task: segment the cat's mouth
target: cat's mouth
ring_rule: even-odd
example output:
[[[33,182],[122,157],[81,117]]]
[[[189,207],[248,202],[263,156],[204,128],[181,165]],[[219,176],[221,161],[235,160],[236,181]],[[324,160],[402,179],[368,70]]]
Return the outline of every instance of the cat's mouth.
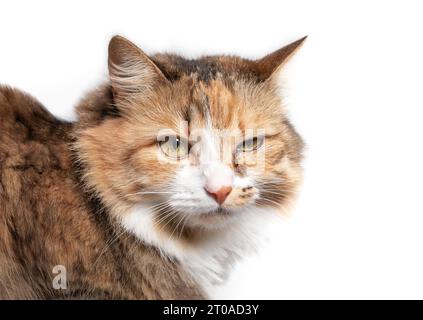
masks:
[[[209,214],[216,215],[230,215],[231,213],[230,211],[222,207],[220,207],[210,212]]]
[[[236,215],[232,210],[227,209],[223,207],[220,207],[213,210],[207,211],[203,211],[202,213],[191,215],[189,219],[189,223],[193,227],[200,226],[201,228],[212,229],[220,228],[224,226],[233,221]]]
[[[234,217],[236,214],[236,210],[232,210],[224,207],[219,207],[219,208],[209,211],[199,215],[202,218],[222,218],[220,219],[230,218]]]

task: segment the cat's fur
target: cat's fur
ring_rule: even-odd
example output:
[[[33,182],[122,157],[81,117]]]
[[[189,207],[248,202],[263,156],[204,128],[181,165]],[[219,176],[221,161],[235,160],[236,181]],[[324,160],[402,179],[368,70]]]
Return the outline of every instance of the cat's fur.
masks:
[[[255,233],[260,231],[260,221],[272,212],[286,208],[300,181],[302,141],[286,118],[277,90],[277,75],[281,67],[305,39],[295,42],[259,60],[253,61],[230,56],[212,56],[190,61],[175,55],[160,54],[149,57],[122,37],[114,37],[109,48],[110,81],[88,94],[77,107],[78,122],[70,123],[58,120],[33,98],[9,87],[0,87],[0,298],[58,298],[179,299],[205,298],[207,287],[225,278],[229,264],[253,244]],[[233,189],[223,206],[225,212],[216,211],[214,201],[201,194],[203,200],[179,201],[177,219],[155,219],[153,215],[174,214],[158,201],[166,196],[167,190],[182,188],[196,179],[191,173],[176,175],[181,163],[160,163],[157,159],[156,133],[162,128],[174,128],[176,120],[187,121],[190,127],[236,128],[242,130],[251,126],[269,129],[265,170],[254,178],[248,177],[249,165],[224,164],[233,171]],[[54,289],[52,285],[55,265],[65,265],[67,273],[67,289]]]

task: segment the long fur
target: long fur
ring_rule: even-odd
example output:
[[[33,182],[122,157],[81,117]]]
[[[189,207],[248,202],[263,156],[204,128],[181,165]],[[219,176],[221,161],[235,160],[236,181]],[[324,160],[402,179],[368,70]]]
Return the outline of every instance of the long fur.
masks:
[[[206,298],[209,290],[226,279],[234,262],[257,247],[267,222],[289,208],[301,180],[302,140],[288,120],[278,89],[277,75],[282,66],[301,44],[300,40],[256,61],[228,56],[204,57],[194,60],[166,54],[148,56],[125,38],[114,37],[109,46],[109,80],[85,96],[77,107],[78,122],[70,123],[57,120],[35,99],[19,91],[6,87],[0,87],[0,298],[40,298],[177,299]],[[166,155],[158,138],[162,132],[170,132],[189,143],[189,153],[178,159]],[[55,289],[52,285],[58,265],[67,269],[67,288]],[[242,149],[246,141],[256,135],[264,142],[251,151]],[[226,145],[220,141],[229,134],[231,143]]]

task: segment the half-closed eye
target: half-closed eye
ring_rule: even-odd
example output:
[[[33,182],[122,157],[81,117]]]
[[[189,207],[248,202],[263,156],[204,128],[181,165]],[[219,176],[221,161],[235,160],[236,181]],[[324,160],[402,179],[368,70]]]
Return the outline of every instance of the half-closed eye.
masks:
[[[178,136],[166,136],[163,140],[158,142],[158,144],[162,152],[168,157],[174,159],[180,159],[185,158],[188,154],[189,150],[188,141]]]
[[[237,147],[237,152],[250,152],[258,149],[263,145],[264,141],[264,137],[257,136],[252,138],[247,139],[240,143]]]

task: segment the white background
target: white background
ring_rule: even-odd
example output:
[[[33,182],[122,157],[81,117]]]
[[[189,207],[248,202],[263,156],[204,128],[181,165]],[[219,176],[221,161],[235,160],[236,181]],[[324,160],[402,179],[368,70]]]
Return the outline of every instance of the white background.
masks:
[[[33,94],[55,114],[66,119],[74,119],[73,107],[84,92],[106,77],[106,50],[109,38],[116,33],[126,36],[148,52],[173,51],[194,57],[204,53],[233,53],[256,58],[304,35],[309,35],[307,42],[287,67],[283,93],[294,123],[307,142],[306,174],[302,192],[294,212],[268,231],[271,241],[257,256],[252,256],[239,265],[227,285],[216,293],[218,298],[423,298],[423,169],[422,139],[423,135],[423,36],[423,9],[418,1],[216,1],[71,1],[38,1],[2,1],[0,8],[0,82],[16,86]]]

